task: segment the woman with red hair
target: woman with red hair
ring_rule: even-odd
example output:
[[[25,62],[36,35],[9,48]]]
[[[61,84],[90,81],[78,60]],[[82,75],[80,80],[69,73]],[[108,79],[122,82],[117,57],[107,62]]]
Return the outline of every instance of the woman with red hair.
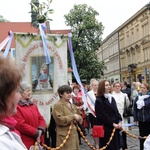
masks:
[[[83,132],[85,132],[82,134],[86,135],[86,133],[84,129],[85,128],[89,127],[88,126],[86,119],[86,116],[84,112],[83,107],[84,102],[82,100],[82,94],[81,94],[79,85],[74,85],[73,88],[72,96],[72,100],[73,104],[77,106],[77,107],[82,113],[83,122],[81,126],[80,124],[80,127],[82,131]],[[81,138],[80,133],[78,133],[79,137],[79,141],[81,145],[82,143],[81,142]]]

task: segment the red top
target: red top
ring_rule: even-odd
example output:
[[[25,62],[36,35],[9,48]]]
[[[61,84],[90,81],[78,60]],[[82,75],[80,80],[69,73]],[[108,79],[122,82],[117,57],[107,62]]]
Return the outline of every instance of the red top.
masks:
[[[30,146],[34,145],[39,133],[39,129],[43,131],[44,134],[46,128],[46,124],[44,119],[42,115],[40,113],[37,106],[30,101],[25,101],[25,100],[23,101],[19,101],[18,105],[17,106],[17,114],[16,114],[13,116],[16,120],[17,121],[16,128],[20,133],[21,137],[22,140],[25,145],[29,150]],[[42,134],[41,139],[41,140],[44,144],[44,137]]]

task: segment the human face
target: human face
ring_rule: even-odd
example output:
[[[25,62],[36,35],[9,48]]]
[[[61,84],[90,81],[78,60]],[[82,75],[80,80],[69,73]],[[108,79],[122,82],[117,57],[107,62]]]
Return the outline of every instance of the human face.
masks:
[[[114,86],[114,91],[117,93],[119,93],[121,89],[121,87],[119,83],[116,83]]]
[[[73,91],[75,95],[77,95],[79,91],[79,89],[78,88],[74,88],[74,91]]]
[[[17,88],[10,96],[8,99],[7,103],[7,107],[8,109],[7,110],[9,111],[6,112],[7,116],[10,116],[16,113],[17,112],[17,108],[16,107],[18,102],[21,98],[21,95],[19,91],[17,90],[20,88]]]
[[[64,101],[69,101],[70,100],[72,96],[70,92],[63,92],[65,93],[61,94],[62,99],[66,100]]]
[[[98,86],[98,81],[94,81],[91,86],[92,86],[93,91],[97,92]]]
[[[21,94],[23,100],[29,100],[31,97],[31,93],[30,89],[25,89]]]
[[[147,87],[143,84],[142,83],[141,88],[142,95],[146,95],[148,91]]]
[[[110,84],[107,80],[105,83],[105,93],[108,94],[109,93],[111,89]]]

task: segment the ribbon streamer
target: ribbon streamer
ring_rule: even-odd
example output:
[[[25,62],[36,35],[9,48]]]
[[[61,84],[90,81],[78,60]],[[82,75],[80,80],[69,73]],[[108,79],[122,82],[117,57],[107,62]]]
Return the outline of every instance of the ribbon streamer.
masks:
[[[81,82],[78,72],[76,65],[76,64],[73,51],[71,38],[72,36],[70,32],[68,35],[68,45],[70,53],[72,67],[74,75],[76,79],[76,81],[77,81],[81,88],[82,96],[84,104],[83,105],[83,109],[89,108],[87,106],[87,104],[85,94],[85,90]]]
[[[0,51],[3,49],[6,44],[7,43],[8,43],[4,52],[3,57],[6,58],[9,52],[12,41],[13,37],[13,33],[14,32],[10,31],[7,33],[9,34],[7,38],[0,44]]]
[[[39,24],[40,35],[41,35],[44,49],[44,52],[46,60],[46,64],[50,64],[51,61],[50,56],[49,54],[47,45],[46,40],[46,36],[44,31],[46,30],[46,26],[45,23],[41,23],[43,24]]]
[[[131,123],[127,124],[122,124],[123,127],[126,127],[137,126],[135,123]]]
[[[8,41],[9,39],[9,35],[0,45],[0,52],[2,50]]]
[[[12,31],[9,31],[8,35],[9,33],[9,39],[5,50],[3,56],[5,59],[7,57],[9,52],[10,48],[12,42],[13,36],[14,35]]]

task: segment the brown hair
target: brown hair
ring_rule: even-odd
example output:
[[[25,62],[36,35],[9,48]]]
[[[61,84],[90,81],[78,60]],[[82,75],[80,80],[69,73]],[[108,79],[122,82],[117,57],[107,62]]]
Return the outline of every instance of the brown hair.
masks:
[[[104,96],[105,90],[105,83],[106,81],[110,82],[107,80],[101,80],[99,83],[97,92],[97,96]]]
[[[72,88],[68,85],[63,85],[59,87],[57,91],[59,95],[60,99],[62,96],[61,95],[65,93],[65,92],[70,93],[72,92]]]
[[[5,60],[1,55],[0,57],[0,119],[5,116],[5,115],[7,111],[7,103],[8,99],[11,95],[17,88],[20,82],[21,78],[21,71],[16,65],[14,61],[12,61],[8,56]]]
[[[73,88],[73,92],[76,87],[77,90],[78,88],[80,92],[80,88],[79,85],[74,85]]]

